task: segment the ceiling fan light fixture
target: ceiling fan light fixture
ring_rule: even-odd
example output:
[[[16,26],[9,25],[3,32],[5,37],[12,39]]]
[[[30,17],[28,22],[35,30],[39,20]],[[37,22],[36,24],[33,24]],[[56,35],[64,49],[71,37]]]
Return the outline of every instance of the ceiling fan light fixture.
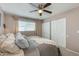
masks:
[[[44,11],[45,12],[51,14],[52,12],[53,11],[45,10],[45,8],[51,5],[51,3],[47,3],[43,4],[42,3],[38,5],[38,7],[35,6],[37,5],[31,4],[31,5],[39,9],[31,11],[32,12],[36,12],[36,10],[41,17]]]
[[[38,13],[42,13],[44,11],[42,10],[38,10]]]

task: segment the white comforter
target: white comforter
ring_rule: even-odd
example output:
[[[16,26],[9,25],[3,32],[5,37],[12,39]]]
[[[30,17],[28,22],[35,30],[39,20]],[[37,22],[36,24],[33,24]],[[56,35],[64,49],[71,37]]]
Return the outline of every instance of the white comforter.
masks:
[[[52,40],[44,38],[37,36],[29,36],[30,39],[34,40],[39,44],[44,44],[42,43],[48,44],[57,45],[55,44],[57,43]]]

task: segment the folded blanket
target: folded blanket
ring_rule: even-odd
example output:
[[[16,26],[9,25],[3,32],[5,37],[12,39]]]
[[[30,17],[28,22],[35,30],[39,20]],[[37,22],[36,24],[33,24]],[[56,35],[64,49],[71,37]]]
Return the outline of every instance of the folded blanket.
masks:
[[[41,56],[58,56],[59,55],[58,50],[58,49],[55,45],[47,44],[40,44],[38,47],[39,51]]]
[[[40,53],[38,48],[33,48],[31,49],[24,49],[24,55],[27,56],[40,56]]]

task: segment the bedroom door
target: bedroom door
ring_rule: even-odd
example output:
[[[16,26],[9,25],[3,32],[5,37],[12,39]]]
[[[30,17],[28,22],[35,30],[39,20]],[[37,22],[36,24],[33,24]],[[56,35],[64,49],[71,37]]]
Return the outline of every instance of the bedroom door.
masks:
[[[49,39],[50,39],[50,22],[46,22],[42,24],[42,37]]]
[[[58,46],[65,47],[66,47],[66,19],[64,18],[60,19],[52,21],[51,22],[51,39],[55,41],[56,42]]]

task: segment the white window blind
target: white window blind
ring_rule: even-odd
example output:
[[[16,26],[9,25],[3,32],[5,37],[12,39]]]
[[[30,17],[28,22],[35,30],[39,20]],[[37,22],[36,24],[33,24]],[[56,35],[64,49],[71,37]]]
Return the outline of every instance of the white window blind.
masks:
[[[35,22],[23,21],[18,21],[19,29],[19,31],[35,31],[36,30],[35,23]]]

